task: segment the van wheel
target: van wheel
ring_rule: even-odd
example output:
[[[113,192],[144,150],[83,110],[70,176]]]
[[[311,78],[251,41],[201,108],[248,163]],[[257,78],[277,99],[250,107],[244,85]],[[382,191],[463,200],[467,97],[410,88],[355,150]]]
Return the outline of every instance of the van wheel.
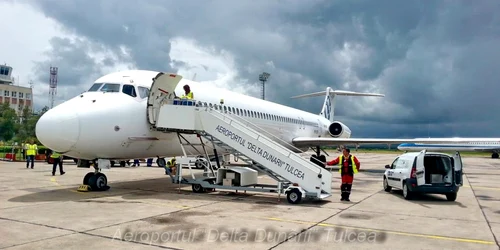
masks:
[[[403,197],[407,200],[411,200],[412,196],[411,192],[408,190],[408,186],[407,186],[406,182],[403,182]]]
[[[388,185],[388,182],[386,177],[384,177],[383,182],[384,189],[386,192],[390,192],[391,191],[392,187]]]
[[[450,194],[446,194],[446,197],[448,201],[455,201],[457,197],[457,193],[448,193]]]

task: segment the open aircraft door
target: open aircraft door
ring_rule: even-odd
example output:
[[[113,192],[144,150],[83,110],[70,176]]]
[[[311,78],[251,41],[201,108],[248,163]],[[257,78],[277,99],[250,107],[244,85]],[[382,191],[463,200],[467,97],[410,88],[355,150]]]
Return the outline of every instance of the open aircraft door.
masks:
[[[151,125],[156,125],[159,110],[161,106],[165,101],[174,99],[176,96],[174,91],[181,80],[182,76],[176,74],[168,73],[159,73],[156,77],[152,79],[153,82],[150,91],[147,103],[147,115],[148,120]]]
[[[425,184],[425,172],[424,159],[426,154],[426,150],[422,150],[419,154],[416,159],[416,173],[417,185],[420,186]]]
[[[454,176],[455,176],[454,180],[456,185],[458,186],[462,186],[463,184],[463,164],[462,162],[460,153],[457,151],[453,157],[454,169]]]

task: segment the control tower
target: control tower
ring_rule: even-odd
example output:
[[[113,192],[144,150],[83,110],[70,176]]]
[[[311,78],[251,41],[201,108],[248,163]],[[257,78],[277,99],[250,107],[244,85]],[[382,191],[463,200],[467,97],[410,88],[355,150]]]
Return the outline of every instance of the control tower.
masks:
[[[32,88],[28,87],[18,86],[19,83],[15,83],[15,81],[12,76],[13,68],[5,64],[0,66],[0,103],[9,103],[11,108],[12,108],[16,111],[18,115],[21,115],[24,108],[28,107],[33,111]]]

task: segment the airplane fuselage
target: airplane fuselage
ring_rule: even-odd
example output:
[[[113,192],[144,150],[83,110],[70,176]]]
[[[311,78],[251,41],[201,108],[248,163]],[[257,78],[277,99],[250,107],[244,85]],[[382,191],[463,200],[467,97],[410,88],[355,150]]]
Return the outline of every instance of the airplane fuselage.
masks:
[[[159,72],[150,72],[149,75],[131,76],[124,80],[122,75],[117,74],[97,79],[92,89],[55,107],[41,117],[37,126],[37,135],[42,143],[53,150],[61,152],[70,157],[89,160],[98,159],[123,159],[146,158],[159,156],[168,157],[183,155],[177,134],[161,132],[153,129],[147,118],[147,96],[141,93],[140,87],[149,89],[152,83],[152,78]],[[217,88],[207,84],[195,82],[184,79],[177,86],[175,92],[180,97],[184,92],[182,88],[186,83],[190,86],[196,101],[207,106],[219,105],[223,99],[222,112],[230,111],[231,115],[239,116],[264,130],[270,137],[274,136],[282,140],[284,146],[290,146],[294,137],[329,137],[328,128],[331,122],[322,116],[223,89]],[[109,92],[110,87],[102,88],[106,84],[120,84],[119,89],[114,92]],[[127,87],[130,91],[130,84],[135,88],[136,96],[129,95],[124,92]],[[184,135],[190,142],[199,142],[199,138],[194,135]],[[39,131],[47,131],[48,127],[53,133],[39,133]],[[198,154],[194,151],[187,153]],[[59,121],[55,123],[56,117]]]

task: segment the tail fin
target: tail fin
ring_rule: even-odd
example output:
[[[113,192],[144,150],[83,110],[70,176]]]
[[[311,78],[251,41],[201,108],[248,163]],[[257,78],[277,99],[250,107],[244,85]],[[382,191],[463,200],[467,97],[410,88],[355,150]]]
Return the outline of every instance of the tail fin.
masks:
[[[307,94],[291,97],[295,99],[298,98],[321,96],[325,95],[325,99],[320,115],[332,122],[334,121],[335,95],[343,96],[370,96],[383,97],[386,95],[374,93],[367,93],[347,91],[337,90],[333,90],[328,86],[325,91]]]

